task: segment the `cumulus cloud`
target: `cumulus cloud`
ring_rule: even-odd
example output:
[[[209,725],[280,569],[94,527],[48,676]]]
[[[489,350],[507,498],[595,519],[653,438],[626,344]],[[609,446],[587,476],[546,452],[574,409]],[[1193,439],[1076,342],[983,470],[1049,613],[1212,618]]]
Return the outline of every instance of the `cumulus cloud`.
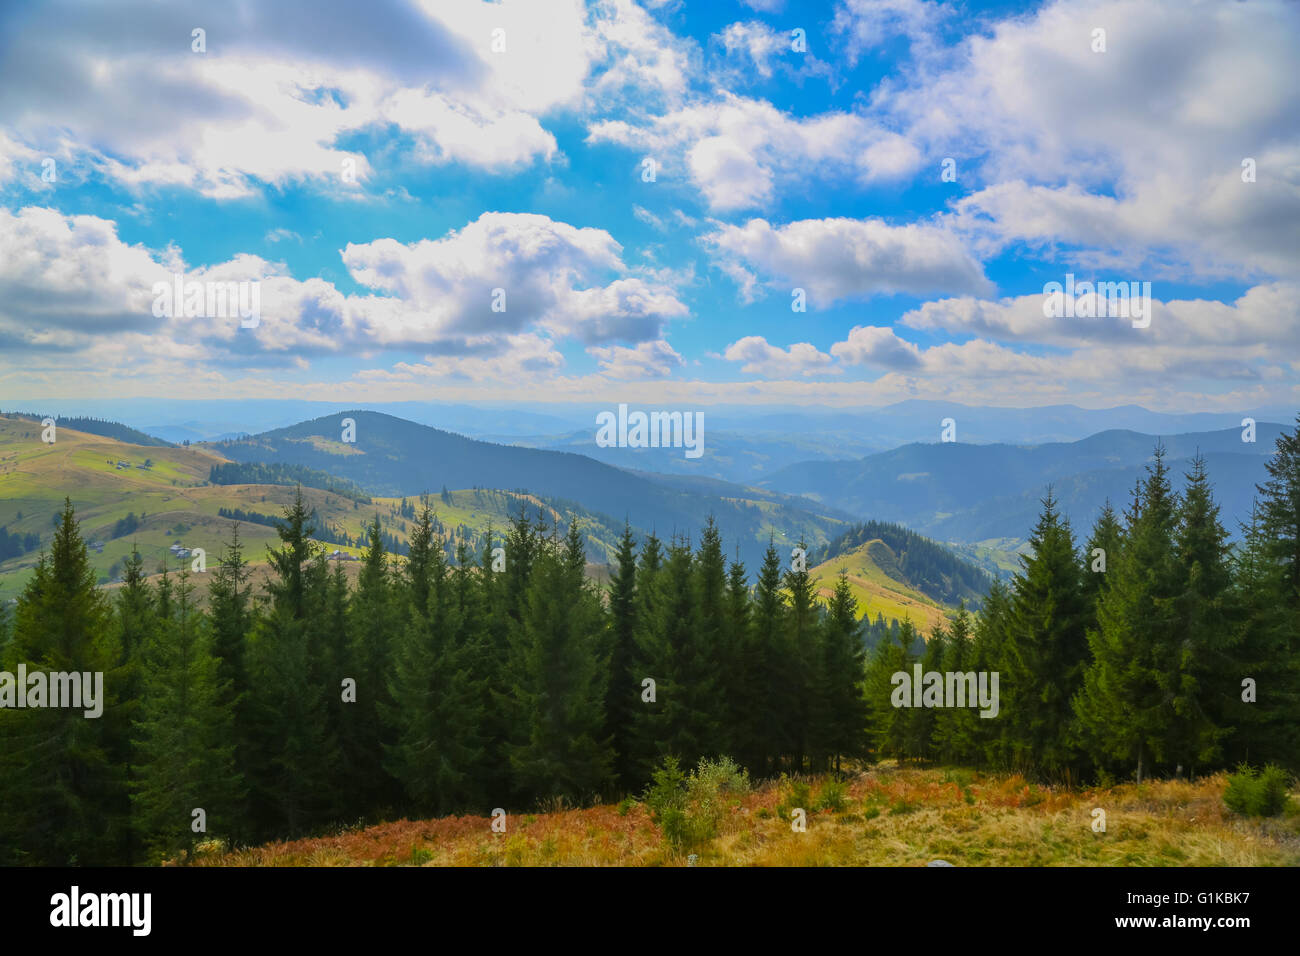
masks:
[[[770,345],[763,336],[747,336],[729,345],[722,354],[724,359],[734,362],[743,362],[742,371],[772,377],[795,375],[806,376],[828,371],[837,372],[829,368],[832,358],[808,343],[797,343],[785,349]]]
[[[90,354],[129,343],[141,356],[228,365],[287,364],[302,366],[315,356],[363,353],[398,347],[421,350],[449,361],[479,361],[482,367],[548,369],[564,362],[551,343],[568,337],[586,345],[651,344],[637,355],[662,362],[669,356],[655,342],[669,320],[688,313],[661,273],[637,273],[622,262],[620,245],[604,230],[579,228],[538,215],[490,213],[439,239],[405,244],[388,238],[345,247],[341,257],[353,280],[373,291],[349,295],[322,278],[294,279],[282,265],[245,254],[201,268],[187,265],[179,248],[156,251],[121,241],[114,222],[91,216],[66,216],[54,210],[30,206],[14,214],[0,209],[0,350]],[[237,319],[154,314],[154,284],[171,282],[177,272],[190,282],[259,282],[261,313],[259,326],[245,330]],[[609,358],[627,364],[627,357],[611,351]]]
[[[1128,317],[1107,315],[1104,296],[1079,296],[1076,302],[1089,297],[1095,299],[1089,311],[1099,317],[1053,318],[1044,315],[1044,294],[1034,294],[991,301],[967,296],[928,302],[901,315],[899,323],[915,329],[982,336],[1002,341],[1074,346],[1115,342],[1131,348],[1152,345],[1203,346],[1217,349],[1232,346],[1253,348],[1265,343],[1271,348],[1300,349],[1300,283],[1274,282],[1253,287],[1231,302],[1203,299],[1171,299],[1164,301],[1152,294],[1150,325],[1136,329]],[[1092,281],[1091,276],[1077,276],[1075,282]],[[1097,281],[1109,281],[1112,277],[1098,276]],[[1076,316],[1083,310],[1077,307],[1073,311]]]
[[[602,371],[615,379],[626,380],[661,378],[671,375],[674,369],[684,365],[683,357],[664,340],[656,340],[641,343],[631,348],[620,346],[593,347],[588,350],[597,360]]]
[[[766,101],[724,93],[717,99],[697,102],[643,121],[603,120],[589,126],[589,142],[610,142],[638,149],[656,158],[665,175],[684,175],[702,192],[712,209],[722,211],[765,207],[774,199],[776,186],[804,179],[812,168],[823,178],[843,177],[863,183],[893,180],[914,172],[922,155],[901,136],[862,115],[845,112],[830,112],[802,118],[783,112]]]
[[[250,196],[263,185],[313,181],[324,187],[359,189],[374,173],[365,153],[339,145],[344,139],[393,128],[413,139],[412,159],[427,164],[459,163],[496,172],[555,159],[558,145],[541,118],[557,110],[606,106],[632,93],[665,92],[676,103],[688,83],[688,49],[631,0],[599,0],[590,10],[583,0],[422,0],[374,0],[359,24],[354,4],[297,0],[246,7],[238,17],[216,17],[201,0],[177,0],[162,7],[144,0],[125,0],[110,11],[98,4],[58,0],[35,7],[7,10],[0,25],[6,38],[0,70],[1,157],[31,162],[65,138],[96,169],[126,185],[186,187],[218,200]],[[191,29],[204,23],[206,52],[191,50]]]
[[[1178,274],[1213,276],[1240,270],[1252,275],[1295,276],[1300,232],[1300,74],[1294,68],[1294,51],[1300,43],[1300,10],[1290,3],[1228,4],[1184,3],[1177,0],[1055,0],[1026,16],[1007,17],[967,36],[954,47],[922,52],[909,73],[887,79],[873,91],[872,104],[933,161],[954,156],[976,188],[956,205],[961,227],[988,238],[996,249],[1013,242],[1065,245],[1083,259],[1101,252],[1120,262],[1150,261]],[[1093,29],[1106,30],[1106,52],[1093,52]],[[1244,159],[1256,161],[1256,182],[1242,182]]]
[[[894,293],[922,295],[938,290],[975,292],[992,290],[982,268],[956,236],[937,226],[918,224],[894,226],[878,220],[833,219],[803,220],[775,227],[764,219],[753,219],[743,226],[721,225],[704,239],[719,263],[741,282],[743,294],[752,296],[758,283],[807,290],[809,302],[826,306],[834,301]]]

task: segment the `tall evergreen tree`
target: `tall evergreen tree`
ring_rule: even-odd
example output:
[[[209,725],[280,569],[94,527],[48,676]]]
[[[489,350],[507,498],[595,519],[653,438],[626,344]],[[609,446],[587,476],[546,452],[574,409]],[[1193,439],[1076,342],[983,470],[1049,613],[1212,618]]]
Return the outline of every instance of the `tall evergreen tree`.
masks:
[[[774,544],[770,539],[759,573],[754,591],[753,622],[753,654],[760,677],[761,701],[758,742],[762,746],[763,774],[774,774],[779,768],[782,755],[794,749],[794,738],[786,716],[793,708],[793,695],[789,684],[784,653],[787,609],[781,593],[782,579],[781,563]]]
[[[160,624],[143,651],[145,679],[140,709],[133,730],[138,771],[131,792],[135,827],[154,858],[174,858],[180,852],[191,858],[202,833],[227,836],[238,828],[242,805],[242,779],[235,768],[232,697],[220,683],[220,662],[212,653],[212,638],[207,621],[194,605],[188,571],[183,570],[175,589],[175,613]],[[201,818],[203,830],[195,830]]]
[[[1177,500],[1170,487],[1162,447],[1158,446],[1128,513],[1124,549],[1110,574],[1098,611],[1099,627],[1087,635],[1092,657],[1074,706],[1082,729],[1097,756],[1126,761],[1134,768],[1139,783],[1155,765],[1171,755],[1174,710],[1168,670],[1168,649],[1181,640],[1174,604],[1178,586],[1173,540]]]
[[[1085,592],[1070,524],[1059,512],[1050,487],[1029,541],[1029,552],[1022,557],[1023,569],[1012,582],[1011,625],[1003,651],[1000,680],[1001,749],[1004,760],[1014,768],[1074,779],[1083,771],[1081,754],[1075,743],[1073,701],[1081,685],[1089,655],[1086,634],[1093,613]]]
[[[693,554],[685,542],[677,539],[670,546],[662,569],[654,573],[648,586],[657,589],[653,612],[640,622],[638,633],[638,666],[642,673],[655,681],[655,701],[643,703],[636,713],[636,731],[642,752],[657,762],[664,755],[676,756],[683,764],[692,765],[702,756],[716,756],[717,727],[715,705],[717,686],[715,674],[696,634],[698,591],[693,582]]]
[[[633,743],[633,727],[636,708],[641,705],[642,684],[633,672],[636,650],[637,600],[636,557],[631,525],[626,525],[616,553],[616,564],[609,588],[608,646],[610,651],[610,677],[606,701],[607,732],[614,752],[614,770],[619,786],[629,791],[642,783],[635,761],[636,755]]]
[[[816,698],[820,703],[816,739],[816,752],[829,759],[836,771],[840,771],[842,758],[860,756],[864,753],[867,716],[863,688],[866,655],[861,635],[861,624],[857,616],[857,600],[853,595],[846,571],[842,570],[839,575],[823,621],[822,651]]]
[[[966,706],[955,706],[942,709],[936,714],[932,738],[935,758],[945,763],[978,764],[983,760],[978,748],[978,723],[981,719],[969,700]],[[975,663],[975,650],[970,617],[964,602],[960,602],[958,609],[948,629],[939,669],[946,674],[972,674],[978,679]]]
[[[1177,564],[1177,592],[1172,606],[1176,619],[1176,638],[1164,647],[1160,668],[1174,710],[1167,757],[1190,773],[1217,761],[1221,755],[1221,742],[1230,730],[1219,725],[1217,718],[1224,688],[1216,686],[1228,663],[1231,580],[1228,559],[1230,547],[1212,495],[1203,457],[1198,454],[1193,461],[1176,514],[1173,555]]]
[[[508,748],[510,762],[521,789],[537,797],[562,797],[577,801],[608,793],[613,781],[613,755],[608,738],[603,735],[609,659],[604,651],[602,610],[599,597],[585,577],[585,546],[577,526],[571,526],[562,546],[554,540],[536,555],[524,604],[524,624],[512,647],[513,700],[517,701],[515,742]]]
[[[122,752],[122,737],[128,733],[117,690],[124,675],[117,629],[111,626],[111,611],[105,596],[95,588],[96,579],[70,501],[66,500],[48,555],[42,552],[19,600],[12,639],[8,642],[3,670],[16,674],[21,663],[28,673],[28,708],[16,709],[12,702],[0,710],[0,854],[5,862],[44,865],[102,865],[120,861],[124,852],[129,813],[123,766],[113,758]],[[85,708],[32,706],[32,674],[45,674],[47,696],[50,673],[101,674],[102,688],[99,717],[85,717]]]
[[[480,734],[483,692],[473,681],[473,649],[457,644],[458,614],[452,579],[440,541],[434,539],[433,514],[426,500],[411,534],[405,584],[409,603],[408,620],[394,647],[390,692],[393,703],[387,715],[396,741],[387,749],[386,767],[403,785],[420,812],[445,813],[471,806],[480,795],[481,783],[472,774],[481,762],[484,744]]]
[[[325,821],[334,803],[328,786],[339,765],[336,741],[329,734],[327,694],[339,698],[340,683],[325,684],[317,653],[326,578],[322,550],[310,539],[314,529],[300,488],[276,530],[282,547],[267,550],[272,574],[267,586],[270,602],[265,614],[260,615],[249,645],[250,694],[248,723],[255,731],[252,786],[256,816],[266,831],[296,836]]]

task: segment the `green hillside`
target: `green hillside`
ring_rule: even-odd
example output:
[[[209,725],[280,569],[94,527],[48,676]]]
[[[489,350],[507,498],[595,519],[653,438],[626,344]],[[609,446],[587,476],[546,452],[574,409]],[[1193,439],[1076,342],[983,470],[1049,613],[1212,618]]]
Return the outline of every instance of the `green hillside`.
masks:
[[[847,570],[851,590],[858,603],[858,615],[873,621],[878,613],[886,619],[909,619],[925,634],[937,623],[944,621],[950,608],[904,582],[898,559],[889,546],[879,539],[874,539],[809,568],[822,599],[830,599],[839,571]]]
[[[351,481],[371,495],[411,496],[444,488],[503,488],[555,501],[580,502],[583,508],[621,524],[625,519],[635,528],[653,531],[666,540],[673,535],[698,536],[711,515],[724,538],[737,544],[740,558],[752,572],[758,567],[770,538],[779,542],[804,540],[810,548],[823,547],[849,524],[847,516],[836,516],[830,508],[718,481],[710,481],[707,491],[679,485],[680,479],[627,471],[577,454],[484,442],[377,412],[358,410],[331,415],[242,439],[204,445],[214,453],[238,462],[301,466]],[[356,432],[345,436],[344,421],[351,421]]]
[[[163,565],[177,570],[183,562],[169,551],[173,544],[204,550],[210,568],[231,534],[233,520],[220,514],[224,508],[276,518],[293,499],[296,488],[283,485],[234,484],[217,486],[207,481],[212,469],[226,460],[202,446],[141,446],[61,427],[54,444],[42,443],[40,425],[22,417],[0,417],[0,526],[11,535],[39,537],[38,547],[0,561],[0,601],[19,595],[43,549],[50,543],[54,516],[61,511],[65,497],[71,498],[87,543],[103,543],[89,553],[101,584],[111,584],[134,546],[141,552],[151,573]],[[433,496],[431,502],[445,537],[459,535],[477,542],[489,528],[501,529],[521,507],[565,529],[573,519],[580,522],[588,537],[591,562],[603,567],[622,528],[573,504],[555,504],[534,495],[472,488]],[[378,512],[385,531],[399,548],[407,541],[402,498],[374,498],[369,505],[329,491],[303,486],[302,495],[331,533],[317,536],[329,549],[360,555],[360,547],[326,541],[327,536],[359,538],[362,527]],[[246,557],[256,565],[265,562],[265,545],[279,541],[272,526],[243,519],[238,526]],[[406,499],[407,514],[419,504],[415,497]]]

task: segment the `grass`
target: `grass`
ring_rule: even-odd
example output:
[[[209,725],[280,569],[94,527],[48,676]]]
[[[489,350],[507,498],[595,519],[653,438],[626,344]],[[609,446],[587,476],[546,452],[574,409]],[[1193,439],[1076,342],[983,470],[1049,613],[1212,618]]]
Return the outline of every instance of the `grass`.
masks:
[[[964,866],[1300,866],[1300,812],[1271,820],[1243,820],[1228,812],[1222,801],[1227,775],[1070,791],[1032,785],[1019,776],[985,775],[962,769],[900,769],[887,765],[849,777],[844,794],[827,793],[828,777],[811,778],[766,784],[729,802],[715,837],[695,849],[699,866],[921,866],[936,858]],[[420,821],[402,820],[325,836],[200,857],[201,865],[246,866],[686,866],[686,855],[669,849],[642,803],[626,803],[508,817],[506,833],[492,833],[490,816],[459,816]],[[789,815],[778,812],[795,792],[808,799],[806,832],[793,832]],[[1107,832],[1092,832],[1092,809],[1106,809]]]
[[[820,596],[829,600],[841,567],[847,569],[851,592],[858,602],[858,615],[874,620],[878,612],[884,615],[885,620],[910,618],[922,634],[928,634],[933,625],[946,621],[948,609],[932,599],[891,576],[886,570],[895,567],[895,556],[885,543],[876,539],[809,569]]]
[[[175,541],[204,549],[209,572],[214,568],[231,530],[231,520],[217,514],[222,507],[278,516],[293,499],[294,487],[265,485],[210,485],[207,481],[211,466],[227,460],[203,446],[175,447],[138,446],[61,427],[54,445],[42,443],[39,424],[0,415],[0,525],[12,533],[37,533],[46,549],[52,537],[52,516],[62,510],[65,495],[72,500],[85,542],[104,541],[103,553],[88,554],[98,579],[107,584],[111,570],[137,547],[150,574],[162,564],[175,571],[182,565],[168,550]],[[479,534],[490,526],[502,532],[521,501],[545,508],[534,496],[512,492],[465,490],[450,492],[450,504],[435,494],[431,501],[438,519],[450,531],[464,525]],[[363,505],[329,492],[304,487],[303,496],[324,522],[357,538],[377,511],[386,532],[404,541],[413,522],[399,516],[400,498],[376,498]],[[246,560],[253,564],[254,582],[266,579],[266,545],[278,546],[279,540],[273,527],[241,521],[239,531]],[[0,601],[18,597],[30,576],[41,548],[0,563]],[[131,535],[110,540],[113,525],[130,512],[148,515]],[[203,601],[209,575],[195,575],[196,598]],[[337,549],[359,556],[362,548],[326,544],[327,551]],[[592,542],[610,550],[614,538]],[[116,469],[117,460],[128,461],[130,468]],[[355,576],[356,564],[345,564],[346,571]],[[186,529],[178,534],[167,534],[179,524]],[[150,469],[136,468],[149,459]],[[418,507],[418,498],[407,499]]]

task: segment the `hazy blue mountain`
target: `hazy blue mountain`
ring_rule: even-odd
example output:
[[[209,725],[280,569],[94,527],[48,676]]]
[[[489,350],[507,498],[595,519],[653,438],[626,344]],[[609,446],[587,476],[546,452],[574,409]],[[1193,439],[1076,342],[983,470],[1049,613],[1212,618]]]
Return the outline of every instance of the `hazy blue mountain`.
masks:
[[[955,443],[912,444],[850,461],[802,463],[782,470],[759,484],[782,492],[828,502],[862,517],[897,522],[941,540],[971,542],[997,538],[1023,538],[1038,512],[1040,500],[1048,484],[1053,485],[1067,513],[1079,528],[1089,524],[1107,497],[1121,509],[1157,441],[1163,441],[1172,470],[1180,474],[1197,451],[1203,453],[1230,531],[1248,514],[1255,483],[1265,480],[1264,464],[1283,426],[1262,422],[1257,425],[1256,443],[1243,443],[1241,428],[1160,437],[1131,431],[1106,431],[1075,442],[1026,446]]]
[[[577,454],[488,443],[377,412],[350,410],[241,439],[214,443],[209,447],[234,461],[299,465],[350,480],[372,494],[384,496],[414,496],[426,491],[436,496],[441,488],[458,489],[478,487],[527,492],[580,503],[583,507],[669,538],[674,532],[697,537],[708,516],[713,514],[729,547],[739,546],[741,557],[753,572],[770,537],[793,543],[806,536],[809,546],[821,546],[848,524],[848,516],[835,517],[835,508],[818,509],[812,502],[791,500],[771,491],[749,492],[739,486],[718,482],[698,491],[674,486],[674,479],[654,480]],[[343,418],[355,419],[355,443],[343,443]]]

